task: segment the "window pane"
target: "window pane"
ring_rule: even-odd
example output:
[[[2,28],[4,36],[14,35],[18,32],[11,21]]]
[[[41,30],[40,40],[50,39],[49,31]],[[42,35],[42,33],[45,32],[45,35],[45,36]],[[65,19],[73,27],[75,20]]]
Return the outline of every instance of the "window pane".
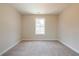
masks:
[[[36,21],[36,26],[35,30],[36,34],[45,34],[45,19],[43,18],[37,18]]]

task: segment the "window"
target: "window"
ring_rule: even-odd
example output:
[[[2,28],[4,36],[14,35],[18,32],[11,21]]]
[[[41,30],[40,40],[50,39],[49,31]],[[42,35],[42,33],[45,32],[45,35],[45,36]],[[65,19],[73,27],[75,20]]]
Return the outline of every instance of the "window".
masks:
[[[35,34],[45,34],[45,19],[43,18],[36,18],[35,29]]]

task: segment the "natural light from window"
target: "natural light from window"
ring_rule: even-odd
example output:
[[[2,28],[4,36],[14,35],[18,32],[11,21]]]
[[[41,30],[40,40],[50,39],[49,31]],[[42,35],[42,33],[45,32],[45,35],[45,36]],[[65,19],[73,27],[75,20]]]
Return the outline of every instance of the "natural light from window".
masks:
[[[43,18],[36,18],[35,25],[35,34],[38,35],[42,35],[40,34],[44,35],[45,33],[45,19]]]

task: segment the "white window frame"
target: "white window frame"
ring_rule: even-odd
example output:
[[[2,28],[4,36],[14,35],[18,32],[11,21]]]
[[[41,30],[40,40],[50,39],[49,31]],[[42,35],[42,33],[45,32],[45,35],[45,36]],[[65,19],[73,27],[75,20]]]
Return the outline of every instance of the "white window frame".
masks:
[[[42,18],[40,18],[39,16],[37,19],[36,17],[35,24],[35,34],[38,35],[44,35],[45,33],[45,18],[40,17]],[[42,22],[44,23],[41,23]]]

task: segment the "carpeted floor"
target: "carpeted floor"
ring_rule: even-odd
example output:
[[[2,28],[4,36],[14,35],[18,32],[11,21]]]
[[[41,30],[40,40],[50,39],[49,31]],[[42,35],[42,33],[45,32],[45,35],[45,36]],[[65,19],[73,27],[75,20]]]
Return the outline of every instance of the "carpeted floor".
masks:
[[[8,51],[4,54],[2,55],[5,56],[79,56],[79,54],[78,54],[70,49],[59,42],[57,41],[21,41],[20,43]]]

